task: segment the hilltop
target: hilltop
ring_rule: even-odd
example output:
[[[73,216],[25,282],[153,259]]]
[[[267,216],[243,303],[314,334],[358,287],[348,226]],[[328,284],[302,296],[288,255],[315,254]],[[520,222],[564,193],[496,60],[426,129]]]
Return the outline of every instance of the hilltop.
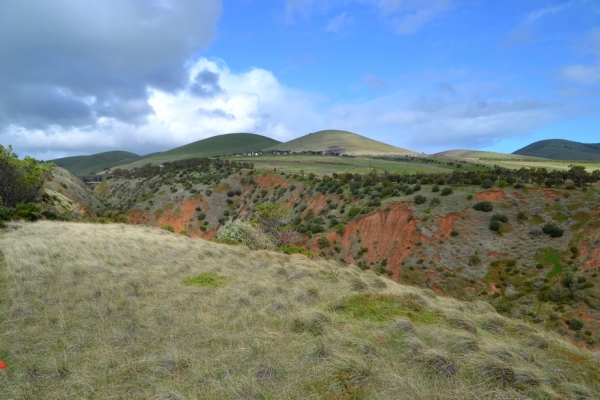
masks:
[[[145,157],[129,152],[123,151],[110,151],[86,156],[77,156],[61,158],[47,161],[55,163],[59,167],[61,167],[69,171],[75,175],[88,175],[93,172],[102,172],[104,169],[131,163],[138,161]]]
[[[147,227],[40,222],[33,224],[12,224],[11,231],[0,234],[4,260],[0,259],[0,329],[4,335],[0,358],[8,364],[0,373],[0,398],[176,398],[247,399],[282,398],[381,399],[458,398],[462,399],[549,398],[593,399],[599,397],[599,355],[577,348],[556,335],[547,333],[532,325],[498,315],[490,305],[482,301],[462,302],[427,290],[406,286],[352,265],[341,266],[334,262],[196,240]]]
[[[282,143],[262,135],[247,133],[230,133],[216,136],[201,140],[163,152],[155,154],[140,161],[125,166],[126,168],[139,167],[147,163],[158,164],[169,161],[175,161],[190,158],[207,157],[225,155],[230,155],[236,153],[243,153],[244,151],[262,149]]]
[[[559,139],[551,139],[549,140],[544,140],[533,143],[514,152],[513,154],[517,155],[546,158],[557,160],[578,160],[587,161],[600,160],[600,143],[592,144],[588,144]]]
[[[311,133],[293,140],[270,147],[263,150],[289,150],[296,152],[314,150],[325,150],[330,146],[336,145],[344,149],[348,154],[362,155],[416,154],[415,152],[387,144],[350,132],[338,130],[324,130],[317,132]]]

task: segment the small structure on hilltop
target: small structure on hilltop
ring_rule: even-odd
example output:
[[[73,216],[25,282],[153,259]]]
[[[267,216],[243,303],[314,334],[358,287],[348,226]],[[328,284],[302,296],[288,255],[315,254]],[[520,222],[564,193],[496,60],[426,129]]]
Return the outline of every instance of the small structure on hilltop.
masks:
[[[345,149],[343,149],[336,145],[333,145],[328,147],[325,153],[325,155],[336,156],[340,156],[345,153]]]
[[[324,152],[319,150],[307,150],[305,151],[301,151],[297,154],[304,155],[323,155]]]
[[[244,154],[246,156],[256,156],[264,154],[262,150],[247,150],[249,151],[245,151]]]
[[[266,153],[264,154],[281,155],[287,155],[292,153],[291,150],[268,150],[264,152]]]

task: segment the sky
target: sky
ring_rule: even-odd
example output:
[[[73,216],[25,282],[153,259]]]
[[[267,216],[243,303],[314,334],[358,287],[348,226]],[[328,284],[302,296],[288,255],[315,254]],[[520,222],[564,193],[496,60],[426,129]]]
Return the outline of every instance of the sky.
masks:
[[[594,0],[132,0],[23,0],[0,2],[0,145],[12,145],[16,154],[46,159],[124,149],[141,155],[169,149],[212,136],[236,132],[250,132],[285,141],[323,129],[343,129],[410,150],[429,153],[453,149],[471,149],[509,153],[538,140],[559,138],[595,144],[600,142],[600,1]]]

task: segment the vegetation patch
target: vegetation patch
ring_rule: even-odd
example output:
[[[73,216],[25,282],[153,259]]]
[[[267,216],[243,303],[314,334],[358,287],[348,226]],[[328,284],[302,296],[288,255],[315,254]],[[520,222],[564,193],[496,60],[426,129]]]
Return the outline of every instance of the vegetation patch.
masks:
[[[380,322],[384,322],[393,320],[399,316],[406,316],[413,320],[418,320],[424,322],[432,323],[440,317],[435,318],[429,313],[426,315],[419,315],[425,312],[423,301],[419,296],[410,294],[396,295],[387,294],[383,295],[369,294],[359,294],[342,299],[342,301],[334,306],[335,311],[346,313],[356,319],[368,320]]]
[[[192,286],[212,288],[223,286],[227,283],[227,279],[225,277],[214,272],[206,272],[198,275],[194,277],[186,279],[184,282],[187,285]]]

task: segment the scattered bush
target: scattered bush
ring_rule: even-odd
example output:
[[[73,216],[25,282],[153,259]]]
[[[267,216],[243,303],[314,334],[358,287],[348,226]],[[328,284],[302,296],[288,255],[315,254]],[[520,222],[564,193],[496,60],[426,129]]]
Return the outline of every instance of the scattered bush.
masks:
[[[493,231],[498,232],[500,231],[501,225],[499,221],[497,220],[493,220],[490,222],[489,229]]]
[[[561,228],[551,223],[546,223],[542,229],[543,232],[553,238],[563,237],[564,230]]]
[[[326,236],[322,236],[318,239],[317,243],[320,249],[322,249],[330,246],[332,244]]]
[[[453,192],[452,188],[448,187],[444,187],[446,188],[442,189],[441,194],[442,196],[446,196],[452,194]]]
[[[439,186],[435,185],[432,188],[432,192],[439,192],[440,190]]]
[[[483,202],[476,203],[473,207],[474,210],[485,212],[489,212],[493,211],[494,207],[494,205],[489,201],[481,201]]]
[[[487,189],[489,189],[493,187],[493,182],[491,180],[487,179],[485,180],[483,180],[481,184],[482,188]]]
[[[584,327],[584,323],[580,320],[576,318],[571,318],[566,321],[565,321],[569,328],[570,329],[574,331],[579,331]]]
[[[426,197],[422,196],[423,195],[418,195],[414,197],[414,203],[418,205],[423,204],[427,201]]]
[[[496,221],[504,223],[507,223],[508,221],[508,217],[504,214],[494,214],[492,217],[492,221]]]

